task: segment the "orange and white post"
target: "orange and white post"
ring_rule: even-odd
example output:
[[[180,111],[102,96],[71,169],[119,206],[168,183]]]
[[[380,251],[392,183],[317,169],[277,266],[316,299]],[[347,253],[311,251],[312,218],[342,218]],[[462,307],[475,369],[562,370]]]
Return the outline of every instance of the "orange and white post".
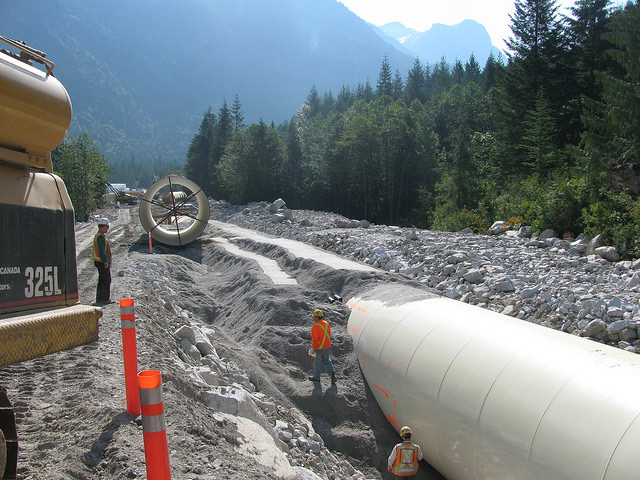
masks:
[[[162,391],[162,383],[161,372],[157,370],[147,370],[138,373],[138,381],[140,394],[143,430],[146,466],[148,480],[171,480],[166,429]]]
[[[126,298],[120,300],[121,325],[122,333],[123,355],[125,380],[127,411],[134,416],[140,415],[140,403],[137,378],[138,372],[137,352],[136,335],[134,298]]]

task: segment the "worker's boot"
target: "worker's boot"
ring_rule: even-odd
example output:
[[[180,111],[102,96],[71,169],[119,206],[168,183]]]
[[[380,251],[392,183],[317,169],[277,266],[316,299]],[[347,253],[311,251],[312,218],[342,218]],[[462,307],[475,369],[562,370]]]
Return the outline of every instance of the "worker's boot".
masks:
[[[331,384],[334,385],[335,385],[337,380],[336,379],[335,373],[333,371],[331,374]]]

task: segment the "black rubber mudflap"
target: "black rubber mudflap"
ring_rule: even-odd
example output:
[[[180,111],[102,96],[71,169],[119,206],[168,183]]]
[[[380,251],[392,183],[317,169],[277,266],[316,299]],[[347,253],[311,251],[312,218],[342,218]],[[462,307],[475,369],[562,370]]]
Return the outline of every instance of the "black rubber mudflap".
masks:
[[[14,411],[8,397],[6,390],[0,386],[0,428],[4,435],[6,441],[7,455],[5,471],[2,480],[12,480],[16,479],[18,442]]]

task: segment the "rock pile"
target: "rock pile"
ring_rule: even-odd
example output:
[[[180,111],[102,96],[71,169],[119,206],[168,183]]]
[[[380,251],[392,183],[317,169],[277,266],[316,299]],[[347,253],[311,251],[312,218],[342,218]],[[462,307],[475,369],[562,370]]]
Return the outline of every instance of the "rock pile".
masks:
[[[277,449],[285,455],[289,465],[296,467],[296,477],[311,480],[327,476],[330,480],[348,478],[353,480],[364,479],[364,475],[358,471],[346,460],[340,460],[325,448],[323,440],[319,434],[314,431],[311,421],[305,417],[301,411],[295,408],[288,409],[279,405],[259,391],[259,379],[254,375],[241,371],[238,366],[219,357],[211,342],[215,334],[214,330],[204,325],[200,326],[191,324],[181,326],[174,334],[181,348],[182,357],[192,381],[203,389],[202,400],[218,414],[222,413],[245,418],[260,426],[271,438],[271,447],[269,456],[273,459],[279,456],[272,452]],[[187,313],[183,318],[194,317]],[[261,448],[266,448],[263,441]]]
[[[348,219],[336,214],[309,211],[289,210],[280,198],[274,205],[264,202],[239,207],[212,201],[212,217],[277,236],[305,242],[384,270],[410,276],[448,297],[552,328],[639,353],[640,345],[640,261],[620,261],[614,248],[599,245],[599,238],[560,239],[550,230],[531,238],[531,231],[525,228],[517,232],[496,226],[494,235],[475,234],[469,231],[455,233],[376,225]]]

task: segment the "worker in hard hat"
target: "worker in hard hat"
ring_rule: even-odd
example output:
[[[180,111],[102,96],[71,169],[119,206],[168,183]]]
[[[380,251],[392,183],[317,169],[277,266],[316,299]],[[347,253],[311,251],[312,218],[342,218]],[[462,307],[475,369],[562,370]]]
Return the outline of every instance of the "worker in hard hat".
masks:
[[[93,244],[93,260],[98,272],[98,281],[96,293],[96,305],[104,305],[113,303],[110,299],[110,293],[111,275],[110,271],[112,255],[109,241],[106,235],[111,223],[107,218],[100,218],[98,221],[98,232],[95,234]]]
[[[332,384],[336,384],[336,379],[334,369],[330,357],[330,351],[331,343],[330,339],[331,331],[329,323],[324,320],[322,311],[316,308],[311,315],[315,323],[311,328],[312,342],[312,348],[315,353],[314,362],[314,375],[308,379],[315,382],[320,382],[320,378],[323,368],[330,374]]]
[[[393,473],[396,477],[413,478],[418,470],[418,462],[423,459],[423,455],[420,446],[411,442],[412,432],[409,426],[405,426],[401,428],[400,434],[403,440],[400,444],[395,445],[388,459],[388,470]]]

